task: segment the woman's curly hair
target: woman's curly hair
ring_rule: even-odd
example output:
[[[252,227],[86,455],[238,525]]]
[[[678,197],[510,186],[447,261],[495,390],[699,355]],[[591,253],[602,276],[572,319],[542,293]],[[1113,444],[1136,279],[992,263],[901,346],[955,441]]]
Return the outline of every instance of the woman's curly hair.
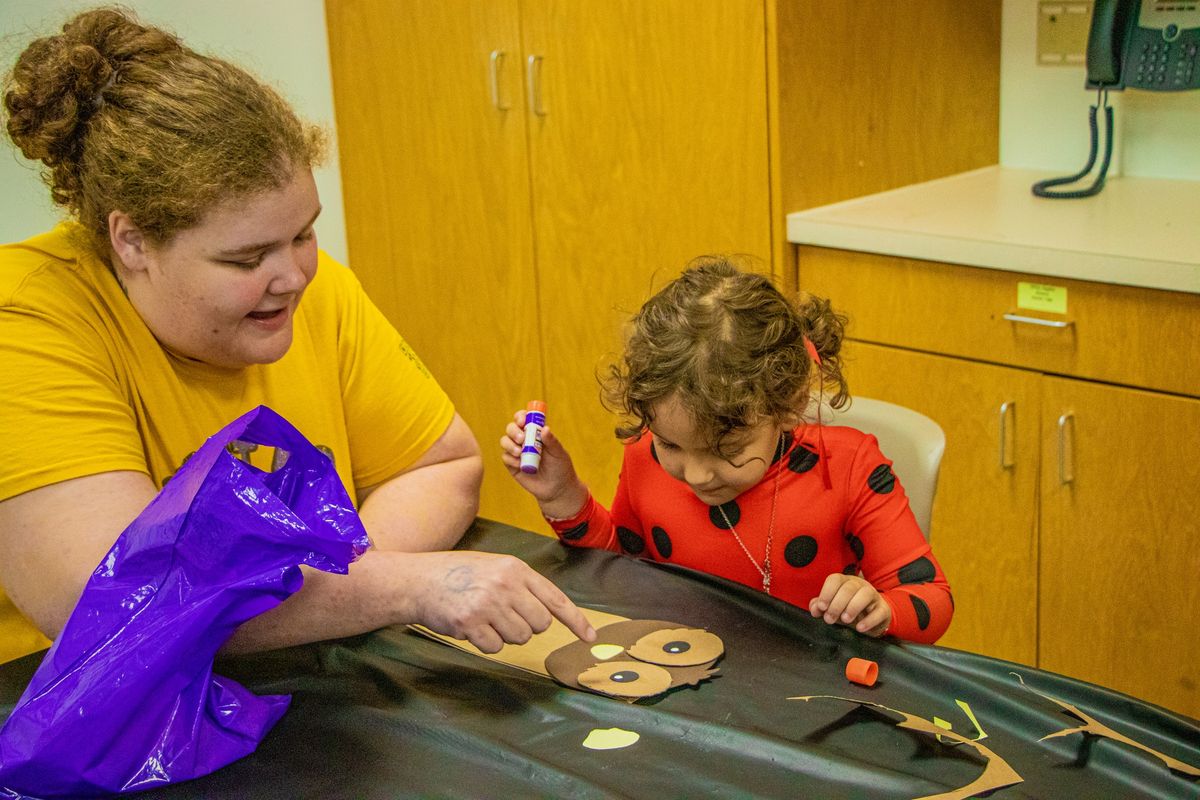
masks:
[[[61,33],[35,40],[26,47],[5,79],[3,96],[8,135],[27,159],[42,161],[53,201],[81,221],[99,254],[108,254],[108,213],[123,210],[152,241],[163,243],[180,231],[196,225],[210,209],[230,199],[280,187],[290,181],[295,170],[313,167],[323,159],[325,139],[322,129],[302,122],[279,94],[234,64],[190,50],[173,33],[139,23],[133,13],[117,6],[82,12],[65,23]]]
[[[692,261],[681,275],[652,297],[632,318],[622,361],[611,366],[602,381],[605,405],[628,420],[615,431],[621,440],[640,437],[652,422],[654,405],[675,394],[716,453],[724,455],[726,437],[766,420],[786,425],[804,413],[812,390],[818,385],[832,389],[831,406],[841,408],[849,396],[839,356],[846,319],[833,311],[827,299],[804,294],[796,304],[788,301],[765,276],[742,268],[732,257],[702,256]],[[810,341],[820,356],[820,365],[815,364],[804,340]]]

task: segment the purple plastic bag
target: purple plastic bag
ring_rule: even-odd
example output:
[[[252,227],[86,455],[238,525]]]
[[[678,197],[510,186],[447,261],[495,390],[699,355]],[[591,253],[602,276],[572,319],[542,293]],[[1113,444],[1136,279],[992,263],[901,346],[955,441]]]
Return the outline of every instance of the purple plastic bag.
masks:
[[[302,586],[301,564],[340,574],[370,546],[368,536],[332,463],[281,416],[261,406],[224,427],[195,453],[118,539],[92,575],[62,633],[54,643],[0,733],[0,797],[78,797],[142,790],[207,774],[252,752],[286,710],[291,696],[256,696],[234,681],[212,674],[213,656],[241,623],[278,605]],[[239,460],[226,450],[236,440],[285,450],[286,462],[268,474]]]

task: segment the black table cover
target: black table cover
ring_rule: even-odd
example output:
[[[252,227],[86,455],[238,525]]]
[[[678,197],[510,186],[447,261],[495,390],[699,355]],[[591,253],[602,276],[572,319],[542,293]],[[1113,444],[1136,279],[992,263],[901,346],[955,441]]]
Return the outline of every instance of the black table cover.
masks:
[[[477,520],[461,547],[515,554],[560,585],[579,604],[631,618],[663,619],[710,630],[727,646],[716,678],[635,704],[560,687],[546,678],[469,654],[398,627],[352,638],[218,661],[217,669],[259,693],[291,693],[292,706],[255,753],[205,778],[135,795],[140,798],[721,798],[914,798],[946,792],[973,782],[985,763],[971,747],[938,743],[932,736],[896,727],[898,717],[875,708],[833,699],[788,700],[799,695],[835,695],[874,703],[928,719],[940,717],[969,738],[979,735],[956,700],[968,704],[988,738],[981,740],[1025,780],[992,793],[992,798],[1198,798],[1200,780],[1173,771],[1153,755],[1112,739],[1077,733],[1040,742],[1042,737],[1083,723],[1038,693],[1065,701],[1131,739],[1192,766],[1200,766],[1200,724],[1117,692],[1023,666],[944,648],[870,639],[811,619],[807,612],[724,580],[602,552],[562,547],[557,541],[491,521]],[[43,654],[37,654],[0,666],[0,718],[5,720]],[[616,727],[640,734],[638,742],[622,749],[592,750],[581,746],[589,731]],[[850,684],[843,674],[847,659],[857,656],[879,662],[879,681],[871,688]]]

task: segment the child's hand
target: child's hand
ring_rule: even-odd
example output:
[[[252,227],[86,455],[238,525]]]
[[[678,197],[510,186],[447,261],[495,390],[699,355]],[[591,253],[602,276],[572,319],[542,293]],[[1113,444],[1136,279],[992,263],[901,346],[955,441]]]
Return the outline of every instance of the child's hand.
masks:
[[[536,498],[544,515],[552,518],[565,519],[572,517],[581,511],[588,498],[588,490],[576,474],[569,454],[548,426],[542,428],[542,441],[543,447],[538,471],[532,474],[521,472],[520,467],[520,453],[525,440],[524,426],[526,412],[522,410],[515,413],[514,420],[506,426],[505,434],[500,440],[503,462],[518,484]]]
[[[813,617],[822,617],[826,623],[852,626],[859,632],[872,637],[881,636],[891,623],[891,608],[871,583],[859,576],[836,573],[828,576],[819,595],[810,601],[809,610]]]

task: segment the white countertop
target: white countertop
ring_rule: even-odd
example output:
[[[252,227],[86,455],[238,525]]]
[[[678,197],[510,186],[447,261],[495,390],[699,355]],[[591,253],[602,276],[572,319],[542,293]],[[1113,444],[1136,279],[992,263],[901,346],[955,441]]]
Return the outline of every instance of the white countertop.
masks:
[[[1200,182],[1111,176],[1102,191],[1095,197],[1069,200],[1033,197],[1030,185],[1055,173],[992,166],[953,176],[791,214],[786,218],[789,242],[1082,280],[1200,293]]]

